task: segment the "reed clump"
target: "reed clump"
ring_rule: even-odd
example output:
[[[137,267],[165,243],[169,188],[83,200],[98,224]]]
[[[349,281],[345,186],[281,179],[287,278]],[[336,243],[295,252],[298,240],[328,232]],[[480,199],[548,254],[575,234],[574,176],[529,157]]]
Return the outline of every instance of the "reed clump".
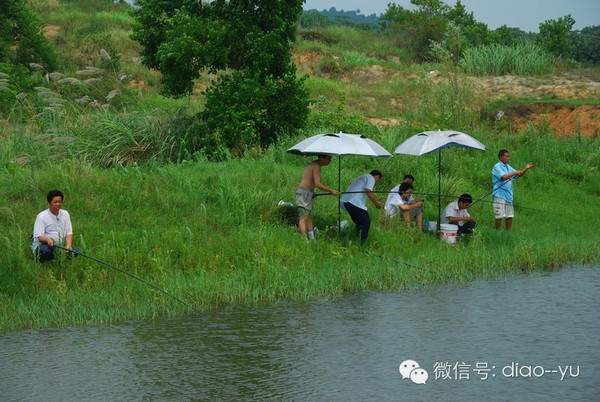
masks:
[[[459,65],[466,74],[477,76],[490,76],[513,75],[525,76],[550,74],[555,72],[557,62],[555,58],[534,44],[527,43],[510,46],[495,44],[466,49],[459,63]]]

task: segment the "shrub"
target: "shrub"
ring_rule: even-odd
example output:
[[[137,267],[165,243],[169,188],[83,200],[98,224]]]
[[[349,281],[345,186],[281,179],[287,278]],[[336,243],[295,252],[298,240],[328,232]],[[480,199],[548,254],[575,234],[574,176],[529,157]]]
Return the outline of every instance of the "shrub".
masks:
[[[203,153],[210,157],[215,157],[215,151],[223,146],[237,155],[242,155],[245,149],[257,146],[266,147],[276,142],[279,138],[296,134],[304,127],[308,112],[308,95],[303,83],[304,79],[297,79],[293,70],[279,78],[268,76],[264,79],[247,71],[236,71],[228,75],[221,75],[216,83],[206,91],[206,108],[200,115],[200,144]]]
[[[20,104],[28,104],[30,100],[29,94],[33,92],[34,87],[46,84],[39,73],[33,73],[21,65],[8,64],[0,63],[0,117],[7,118],[15,109]],[[24,114],[14,116],[20,118],[28,117]]]

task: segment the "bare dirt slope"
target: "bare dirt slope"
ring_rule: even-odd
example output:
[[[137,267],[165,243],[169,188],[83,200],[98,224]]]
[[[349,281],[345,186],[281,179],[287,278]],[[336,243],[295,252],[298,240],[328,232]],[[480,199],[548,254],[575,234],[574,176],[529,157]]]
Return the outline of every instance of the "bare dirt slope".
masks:
[[[600,69],[580,69],[564,73],[539,77],[502,76],[496,77],[468,77],[468,81],[486,103],[501,101],[515,100],[515,106],[508,106],[498,110],[509,123],[515,133],[527,128],[528,124],[540,125],[545,124],[558,136],[580,135],[584,137],[594,137],[600,134]],[[341,81],[348,85],[356,84],[361,85],[399,80],[409,82],[420,78],[413,72],[386,71],[384,67],[378,65],[351,71],[337,71],[334,75],[320,69],[322,55],[318,52],[295,53],[293,59],[298,67],[299,72],[314,76],[322,76]],[[402,122],[401,114],[387,117],[375,117],[365,116],[368,121],[379,126],[393,126]],[[444,74],[433,70],[426,77],[433,83],[447,80]],[[403,102],[403,100],[390,98],[389,103]],[[365,95],[364,102],[369,102],[373,99]]]

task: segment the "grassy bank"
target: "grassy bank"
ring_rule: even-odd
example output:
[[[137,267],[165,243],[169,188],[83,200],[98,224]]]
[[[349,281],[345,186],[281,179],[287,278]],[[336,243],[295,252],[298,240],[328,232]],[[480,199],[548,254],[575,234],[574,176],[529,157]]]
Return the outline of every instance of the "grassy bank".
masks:
[[[94,261],[82,257],[41,265],[34,263],[28,240],[37,213],[47,207],[45,196],[49,189],[60,188],[66,195],[64,206],[72,215],[76,245],[81,252],[110,263],[159,286],[199,310],[258,303],[336,297],[346,292],[373,290],[396,291],[439,283],[461,283],[477,278],[502,276],[532,269],[551,269],[569,263],[598,263],[599,257],[600,146],[597,137],[556,139],[545,124],[532,124],[523,132],[508,134],[507,124],[495,120],[497,105],[488,103],[457,67],[417,64],[389,36],[337,27],[301,34],[293,52],[300,73],[309,75],[306,83],[312,98],[311,114],[303,138],[288,138],[269,150],[248,149],[244,158],[211,164],[195,151],[188,123],[203,106],[202,90],[215,78],[209,75],[199,79],[192,97],[174,100],[158,95],[159,74],[140,65],[139,48],[129,37],[131,20],[127,6],[106,0],[90,2],[38,1],[33,3],[48,26],[64,64],[60,72],[40,72],[35,81],[19,80],[16,71],[3,78],[5,106],[0,133],[0,193],[5,201],[0,209],[0,333],[30,328],[93,324],[187,313],[189,309],[146,285]],[[501,147],[511,150],[511,165],[519,169],[532,160],[536,166],[515,184],[516,217],[512,232],[495,231],[489,196],[471,207],[478,222],[477,234],[451,248],[432,234],[419,234],[396,221],[385,221],[381,212],[370,206],[373,223],[367,244],[362,248],[350,234],[325,230],[337,220],[337,198],[319,197],[314,214],[319,231],[317,243],[305,243],[276,204],[279,200],[292,201],[304,165],[311,159],[289,155],[284,150],[313,133],[340,131],[365,134],[391,151],[411,134],[436,128],[467,131],[487,146],[487,152],[450,148],[443,151],[442,194],[458,195],[467,192],[478,198],[491,190],[491,171]],[[342,162],[342,191],[356,177],[376,168],[385,174],[376,190],[389,191],[406,172],[415,175],[416,192],[437,193],[438,163],[436,154],[419,157],[397,155],[385,161],[346,156]],[[337,186],[338,160],[322,170],[324,183]],[[426,219],[437,219],[437,197],[426,196]],[[80,83],[62,82],[49,76],[53,73],[79,78]],[[98,49],[109,51],[115,63],[103,66]],[[376,195],[383,202],[387,194]]]
[[[66,194],[64,207],[72,214],[76,244],[82,252],[118,266],[170,292],[200,310],[229,305],[334,297],[343,293],[368,290],[399,290],[444,282],[462,282],[481,277],[494,277],[524,270],[554,268],[566,263],[600,262],[598,205],[600,152],[597,140],[560,140],[544,137],[532,132],[518,137],[474,132],[489,148],[485,153],[460,149],[446,149],[443,153],[443,194],[472,193],[476,198],[490,191],[490,171],[500,147],[510,148],[515,168],[533,159],[536,167],[515,184],[517,211],[512,233],[493,231],[493,217],[489,197],[474,205],[471,212],[480,223],[476,236],[451,248],[430,234],[418,234],[403,227],[399,222],[386,222],[380,212],[371,208],[373,224],[367,245],[361,248],[352,237],[338,237],[321,225],[335,222],[337,213],[335,197],[319,197],[315,219],[322,228],[318,242],[308,244],[281,217],[277,204],[280,199],[291,202],[306,158],[289,155],[284,151],[294,140],[250,159],[219,163],[197,162],[178,165],[101,169],[76,161],[25,166],[9,163],[2,166],[0,189],[6,202],[0,210],[3,252],[0,256],[0,332],[26,328],[107,323],[158,315],[174,315],[186,312],[186,307],[141,283],[84,257],[39,266],[33,261],[27,239],[37,213],[46,207],[44,196],[48,188],[61,188]],[[416,175],[416,191],[437,192],[437,159],[435,154],[421,157],[399,156],[384,161],[350,156],[343,160],[342,187],[347,186],[352,178],[376,167],[386,175],[378,188],[385,191],[395,185],[406,171]],[[405,129],[389,129],[380,140],[390,149],[409,135]],[[324,169],[323,180],[331,185],[337,182],[337,161]],[[437,214],[436,197],[427,199],[426,217],[434,220]]]

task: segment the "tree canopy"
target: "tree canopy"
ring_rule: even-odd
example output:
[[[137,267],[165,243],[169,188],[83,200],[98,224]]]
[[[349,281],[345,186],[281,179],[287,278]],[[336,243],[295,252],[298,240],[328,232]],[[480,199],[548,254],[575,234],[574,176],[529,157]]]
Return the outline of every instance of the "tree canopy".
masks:
[[[197,125],[200,148],[209,155],[223,155],[228,150],[239,154],[246,148],[258,145],[265,146],[272,144],[281,136],[294,134],[304,126],[308,111],[308,93],[303,86],[303,79],[296,78],[296,69],[291,60],[291,47],[295,37],[297,21],[302,11],[303,0],[216,0],[204,2],[195,0],[137,0],[138,8],[132,11],[137,22],[132,37],[144,46],[142,55],[144,64],[161,72],[166,94],[177,96],[191,92],[196,78],[205,71],[219,74],[218,79],[205,92],[207,101]]]
[[[57,68],[58,64],[58,59],[52,44],[43,35],[43,25],[34,13],[28,9],[24,0],[2,0],[2,5],[0,8],[0,62],[6,62],[27,65],[34,63],[44,66],[47,70],[51,71]]]
[[[539,24],[539,34],[536,38],[536,40],[540,46],[555,56],[568,56],[571,50],[570,35],[572,29],[575,23],[575,21],[570,14],[555,20],[547,20],[544,22]]]
[[[169,93],[177,95],[191,91],[193,79],[197,78],[204,69],[214,72],[226,69],[240,70],[247,69],[267,75],[279,76],[288,73],[291,56],[291,45],[295,37],[296,21],[302,10],[302,0],[273,1],[269,0],[215,0],[208,3],[194,0],[137,0],[138,8],[132,11],[137,21],[132,37],[143,45],[143,62],[147,67],[159,69],[163,76],[163,81]]]

